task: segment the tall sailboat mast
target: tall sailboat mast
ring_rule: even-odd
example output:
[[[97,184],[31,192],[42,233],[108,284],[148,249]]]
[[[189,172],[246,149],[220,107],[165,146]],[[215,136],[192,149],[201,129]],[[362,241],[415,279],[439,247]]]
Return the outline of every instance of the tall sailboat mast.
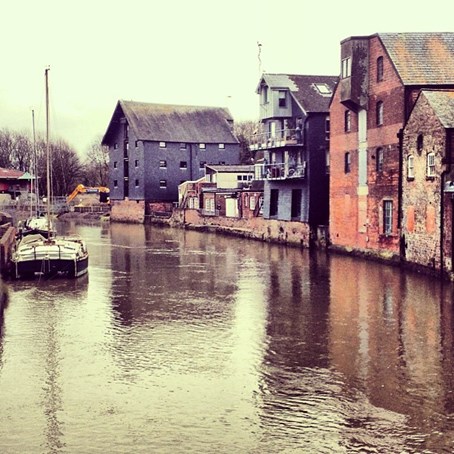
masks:
[[[47,168],[46,166],[47,173],[46,177],[47,191],[47,222],[49,238],[51,233],[50,216],[50,182],[51,184],[50,175],[50,155],[49,132],[49,96],[48,77],[48,73],[50,68],[45,68],[45,85],[46,107],[46,158]]]

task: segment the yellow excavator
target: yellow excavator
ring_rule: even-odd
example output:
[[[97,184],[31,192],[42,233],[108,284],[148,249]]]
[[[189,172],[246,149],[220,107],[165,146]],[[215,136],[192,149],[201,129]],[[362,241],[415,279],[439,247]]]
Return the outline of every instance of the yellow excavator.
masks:
[[[93,187],[84,186],[83,184],[78,184],[72,193],[68,196],[66,200],[68,204],[79,194],[84,194],[92,193],[99,194],[99,201],[102,203],[110,203],[109,192],[110,194],[110,189],[106,187],[101,186]]]

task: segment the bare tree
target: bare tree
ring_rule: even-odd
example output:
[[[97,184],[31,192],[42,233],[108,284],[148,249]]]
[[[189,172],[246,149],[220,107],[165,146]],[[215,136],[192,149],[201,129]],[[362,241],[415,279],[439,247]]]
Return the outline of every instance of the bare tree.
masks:
[[[249,149],[254,134],[257,134],[258,128],[258,123],[254,121],[242,121],[234,123],[234,132],[240,143],[240,164],[252,164],[255,160],[255,156],[253,152]]]
[[[13,153],[14,149],[15,139],[13,133],[7,129],[2,129],[0,132],[0,167],[7,168],[11,167],[11,157]]]
[[[84,163],[84,168],[85,172],[84,183],[89,186],[107,186],[108,182],[108,170],[109,158],[108,147],[103,146],[101,143],[102,139],[99,137],[93,141],[87,153],[87,157]]]

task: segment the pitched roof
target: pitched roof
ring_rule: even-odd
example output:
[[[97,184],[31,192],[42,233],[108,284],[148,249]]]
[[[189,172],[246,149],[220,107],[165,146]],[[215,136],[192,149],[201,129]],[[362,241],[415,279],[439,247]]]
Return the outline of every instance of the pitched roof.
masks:
[[[125,116],[129,125],[134,131],[137,140],[195,143],[239,143],[232,131],[231,123],[233,119],[228,109],[216,107],[189,106],[162,104],[149,103],[119,100],[118,103],[103,139],[103,144],[109,143],[111,135],[118,126],[121,117]]]
[[[11,169],[0,168],[0,179],[18,179],[24,175],[24,172],[19,170]]]
[[[454,128],[454,90],[423,90],[422,93],[426,98],[430,104],[438,118],[439,118],[444,128]]]
[[[289,74],[270,74],[266,73],[262,75],[257,91],[260,87],[260,83],[264,80],[267,85],[271,88],[277,89],[281,88],[290,90],[294,98],[307,113],[323,113],[329,111],[329,104],[336,85],[338,81],[338,76],[303,75]],[[325,84],[330,91],[325,93],[320,90],[317,85],[322,89]]]
[[[404,85],[444,85],[442,84],[454,85],[454,33],[450,32],[440,33],[377,33],[394,64],[396,69],[400,76]]]

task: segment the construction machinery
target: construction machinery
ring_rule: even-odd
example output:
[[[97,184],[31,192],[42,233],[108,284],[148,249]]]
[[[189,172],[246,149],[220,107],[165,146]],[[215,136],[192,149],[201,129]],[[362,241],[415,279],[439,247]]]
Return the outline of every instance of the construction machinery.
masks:
[[[110,189],[106,187],[100,186],[92,187],[86,186],[80,183],[67,198],[68,205],[77,195],[82,194],[99,194],[99,201],[102,203],[109,203],[110,201],[109,195]]]

